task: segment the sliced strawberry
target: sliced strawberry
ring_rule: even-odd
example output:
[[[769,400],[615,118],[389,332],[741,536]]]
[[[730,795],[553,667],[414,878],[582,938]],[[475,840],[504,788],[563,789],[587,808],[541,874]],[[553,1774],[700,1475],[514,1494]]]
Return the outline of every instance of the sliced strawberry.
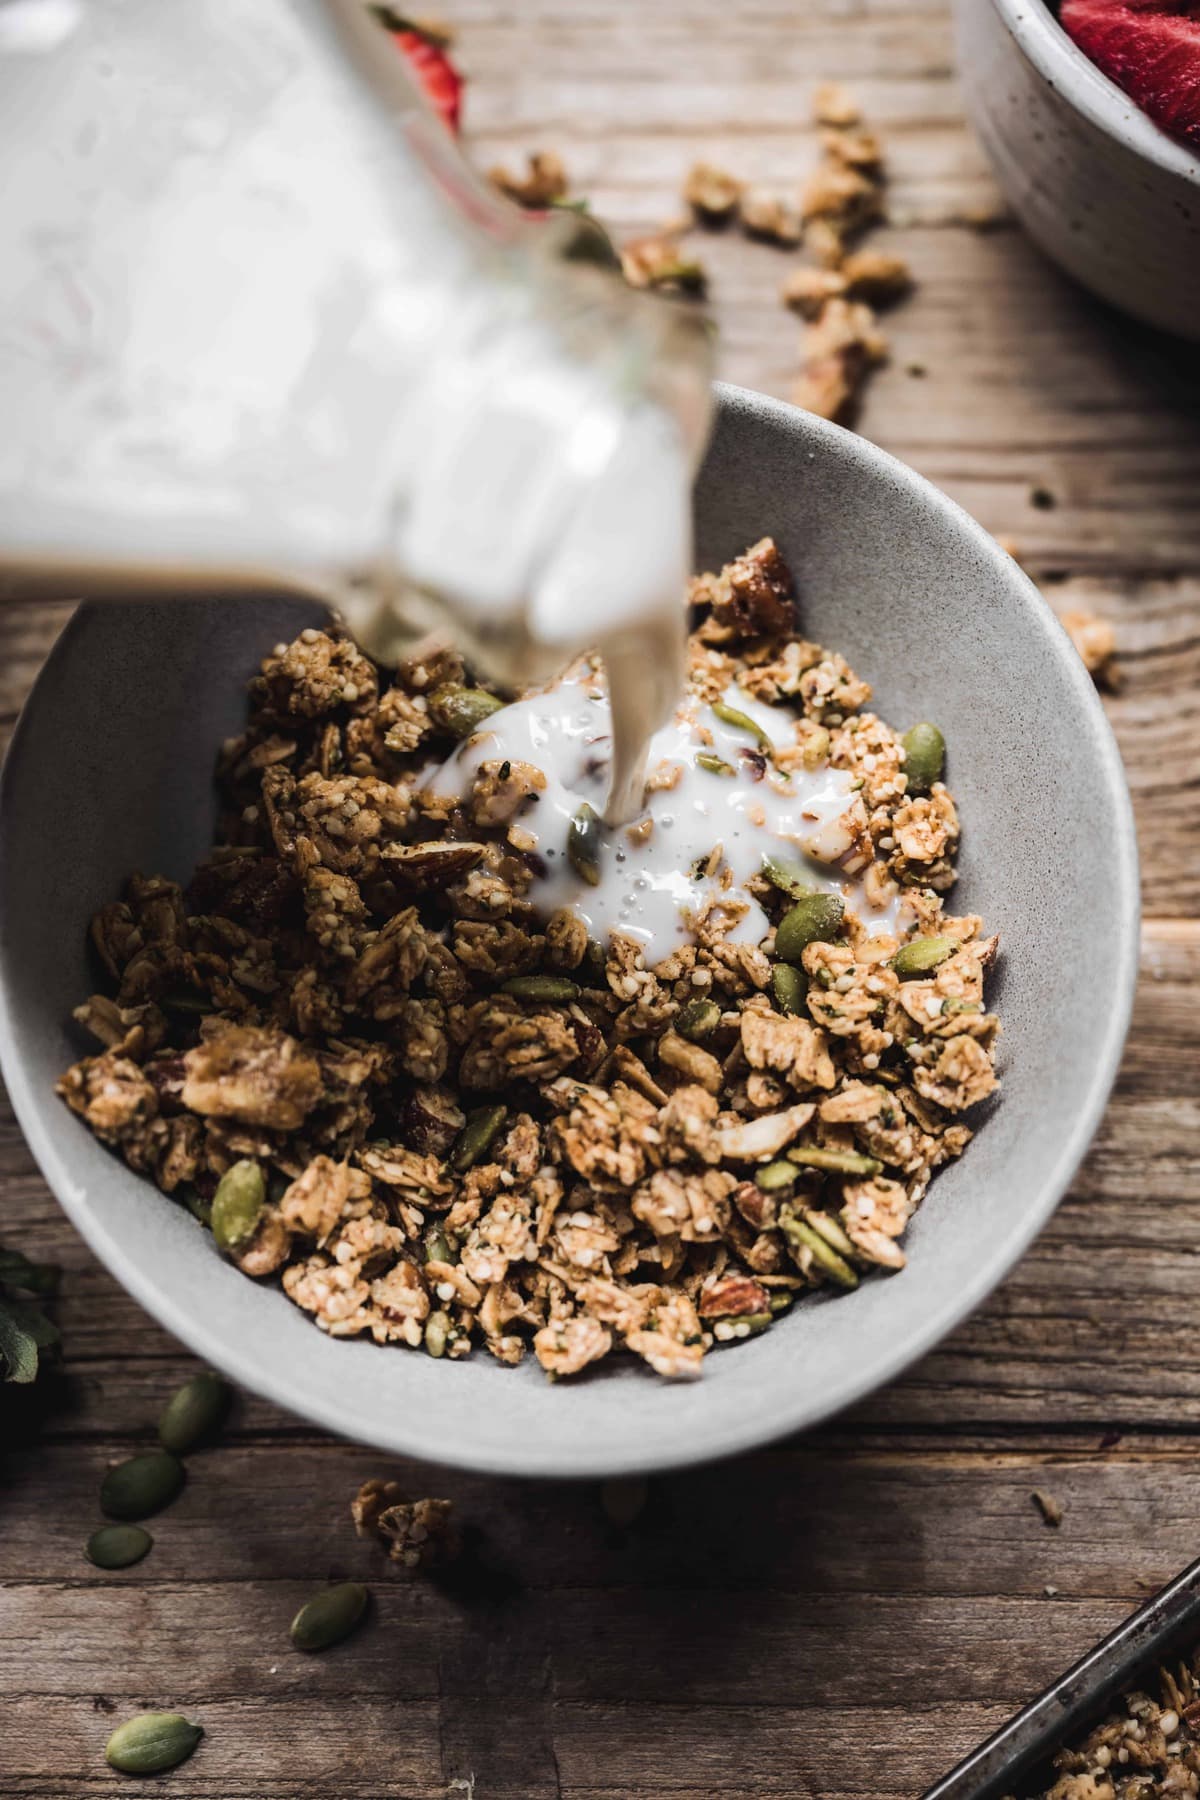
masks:
[[[452,132],[458,132],[464,80],[449,57],[444,43],[434,34],[385,5],[373,7],[376,16],[389,32],[404,55],[429,100]]]
[[[1061,0],[1060,19],[1067,32],[1096,66],[1129,94],[1138,106],[1167,132],[1200,149],[1200,4],[1177,0]]]

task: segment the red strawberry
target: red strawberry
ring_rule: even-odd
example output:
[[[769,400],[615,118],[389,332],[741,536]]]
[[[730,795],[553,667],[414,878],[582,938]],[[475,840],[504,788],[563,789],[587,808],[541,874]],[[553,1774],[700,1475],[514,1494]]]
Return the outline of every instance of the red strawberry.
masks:
[[[461,102],[464,80],[450,59],[445,44],[436,33],[397,13],[384,4],[373,9],[404,55],[429,100],[451,131],[457,133],[459,128]]]
[[[1183,0],[1061,0],[1060,19],[1067,32],[1101,71],[1125,90],[1143,111],[1167,132],[1200,149],[1200,5]]]

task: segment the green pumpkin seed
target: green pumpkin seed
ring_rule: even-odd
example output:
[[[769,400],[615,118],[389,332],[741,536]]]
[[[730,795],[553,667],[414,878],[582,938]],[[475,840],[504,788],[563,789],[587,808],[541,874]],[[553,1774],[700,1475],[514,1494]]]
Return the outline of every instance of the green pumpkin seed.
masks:
[[[802,1166],[826,1171],[866,1177],[878,1174],[883,1166],[878,1159],[853,1151],[818,1147],[794,1146],[785,1153],[790,1161]]]
[[[794,1184],[798,1177],[797,1169],[792,1163],[785,1161],[775,1161],[756,1170],[754,1180],[761,1190],[768,1193],[777,1191]]]
[[[183,1456],[216,1430],[223,1421],[232,1400],[232,1391],[226,1382],[212,1371],[202,1371],[176,1391],[165,1407],[159,1421],[159,1438],[165,1449]]]
[[[713,1001],[703,998],[695,998],[684,1005],[675,1019],[675,1031],[690,1041],[696,1041],[710,1034],[721,1021],[721,1008]]]
[[[293,1620],[290,1629],[291,1640],[298,1649],[309,1652],[322,1651],[345,1639],[361,1621],[367,1604],[368,1594],[366,1587],[357,1582],[345,1582],[322,1591],[302,1607]]]
[[[588,803],[584,802],[570,821],[567,838],[567,856],[573,868],[588,885],[597,886],[600,880],[600,858],[603,836],[603,828],[599,817]]]
[[[776,927],[775,948],[778,956],[788,962],[799,962],[804,949],[812,942],[829,942],[840,930],[845,909],[842,897],[832,894],[817,893],[800,897]]]
[[[433,690],[428,699],[429,714],[436,724],[461,739],[468,737],[490,716],[505,706],[504,701],[485,690],[456,683],[445,683]]]
[[[497,1136],[507,1116],[507,1108],[501,1104],[474,1109],[469,1115],[450,1158],[452,1168],[461,1173],[472,1167],[485,1155]]]
[[[604,946],[597,939],[589,939],[587,945],[583,961],[588,972],[597,983],[604,984],[607,961],[607,956]]]
[[[85,1546],[85,1554],[90,1562],[102,1569],[121,1569],[137,1563],[148,1553],[154,1543],[151,1535],[140,1526],[133,1524],[116,1524],[101,1527],[91,1534]]]
[[[441,1358],[445,1353],[452,1328],[452,1320],[446,1312],[439,1310],[431,1313],[426,1322],[424,1332],[424,1343],[427,1351],[433,1358]]]
[[[713,705],[712,710],[716,717],[728,726],[746,731],[752,735],[760,748],[770,752],[774,747],[771,739],[759,724],[745,712],[721,702]]]
[[[607,269],[621,271],[620,256],[606,230],[589,212],[586,201],[570,201],[557,199],[550,202],[551,208],[575,214],[574,229],[565,235],[560,251],[564,260],[585,263]]]
[[[164,1449],[139,1454],[109,1469],[103,1479],[100,1491],[101,1510],[110,1518],[125,1520],[139,1519],[159,1511],[176,1498],[184,1483],[186,1471],[177,1457]]]
[[[454,1261],[454,1254],[448,1238],[440,1225],[432,1224],[426,1230],[423,1237],[423,1258],[425,1262],[435,1262],[450,1263]]]
[[[771,977],[772,996],[779,1011],[790,1016],[804,1013],[807,993],[807,983],[803,972],[790,963],[779,962],[773,965]]]
[[[857,1288],[858,1276],[850,1266],[832,1247],[821,1234],[816,1231],[804,1220],[788,1215],[781,1219],[780,1226],[785,1235],[794,1246],[807,1249],[811,1252],[813,1260],[836,1284],[846,1289]]]
[[[855,1251],[854,1245],[838,1220],[829,1214],[815,1209],[805,1209],[802,1215],[805,1222],[829,1243],[832,1248],[846,1258],[853,1258]]]
[[[193,1724],[179,1713],[147,1712],[130,1719],[116,1729],[107,1740],[105,1754],[108,1763],[120,1772],[132,1774],[151,1774],[174,1768],[191,1756],[203,1735],[203,1728]]]
[[[796,1297],[792,1291],[785,1289],[776,1289],[771,1291],[769,1303],[771,1315],[777,1316],[789,1310],[794,1303]]]
[[[211,1229],[212,1221],[212,1203],[191,1186],[183,1191],[182,1199],[185,1209],[206,1228]]]
[[[943,1016],[971,1015],[982,1013],[982,1007],[979,1002],[955,997],[950,997],[943,1001],[941,1011]]]
[[[808,865],[798,859],[766,854],[762,862],[762,872],[773,885],[794,898],[799,898],[817,891],[812,879],[812,872]]]
[[[905,754],[904,772],[907,778],[907,793],[912,794],[927,793],[934,783],[940,779],[944,768],[945,744],[943,734],[937,726],[927,721],[914,725],[901,739]]]
[[[248,1242],[256,1230],[265,1204],[266,1188],[262,1169],[257,1162],[246,1159],[234,1163],[221,1177],[212,1201],[212,1231],[218,1247],[226,1253],[232,1253]]]
[[[213,1002],[208,996],[184,991],[170,993],[164,996],[160,1002],[162,1007],[168,1014],[180,1016],[207,1016],[215,1010]]]
[[[724,777],[733,777],[736,773],[734,767],[716,754],[703,752],[696,756],[696,765],[707,772]]]
[[[502,984],[500,991],[523,1000],[546,1002],[565,1002],[577,998],[581,991],[577,983],[565,977],[543,974],[512,977]]]
[[[909,979],[931,972],[961,948],[958,940],[947,935],[927,938],[916,938],[903,945],[892,960],[892,968],[901,979]]]

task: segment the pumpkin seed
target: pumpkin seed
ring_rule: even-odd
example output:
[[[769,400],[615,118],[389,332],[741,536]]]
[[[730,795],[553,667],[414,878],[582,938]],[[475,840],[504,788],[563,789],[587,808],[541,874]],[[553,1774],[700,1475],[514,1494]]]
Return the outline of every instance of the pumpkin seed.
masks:
[[[770,854],[763,857],[762,872],[773,885],[794,898],[799,898],[817,891],[813,883],[811,870],[802,860]]]
[[[982,1007],[979,1002],[955,997],[950,997],[943,1001],[941,1011],[943,1016],[952,1016],[968,1014],[978,1014],[982,1012]]]
[[[468,737],[489,717],[505,705],[504,701],[485,690],[456,683],[445,683],[433,690],[428,699],[429,714],[437,724],[460,739]]]
[[[720,1023],[721,1009],[714,1001],[703,998],[695,998],[684,1005],[675,1019],[675,1029],[678,1034],[692,1041],[696,1041],[708,1035]]]
[[[117,1727],[107,1740],[105,1754],[108,1763],[120,1772],[132,1774],[151,1774],[174,1768],[191,1756],[203,1735],[203,1728],[193,1724],[179,1713],[147,1712],[136,1716]]]
[[[571,865],[588,885],[597,886],[600,880],[600,857],[603,829],[599,817],[588,803],[584,802],[570,821],[567,837],[567,855]]]
[[[781,1229],[792,1244],[810,1251],[814,1262],[838,1285],[846,1289],[857,1288],[858,1275],[826,1240],[805,1221],[790,1215],[786,1215],[779,1220]]]
[[[212,1371],[202,1371],[179,1388],[166,1405],[159,1420],[159,1438],[165,1449],[178,1455],[184,1455],[216,1430],[223,1420],[232,1400],[232,1391],[226,1382]]]
[[[733,766],[723,759],[713,753],[703,752],[697,755],[695,760],[698,767],[713,774],[726,777],[733,777],[736,772]]]
[[[86,1540],[85,1553],[90,1562],[101,1569],[121,1569],[137,1563],[148,1553],[154,1543],[151,1535],[138,1524],[115,1524],[100,1527]]]
[[[440,1224],[431,1224],[424,1232],[422,1243],[423,1261],[428,1262],[451,1263],[455,1261],[454,1253],[448,1238]]]
[[[907,793],[912,794],[926,793],[942,775],[945,756],[945,741],[942,733],[936,725],[926,721],[914,725],[901,739],[905,754],[904,772],[907,778]]]
[[[205,1227],[211,1230],[212,1220],[212,1202],[192,1187],[188,1187],[182,1194],[184,1208]]]
[[[761,1190],[768,1193],[780,1190],[793,1184],[798,1178],[796,1166],[786,1161],[776,1161],[759,1168],[755,1173],[755,1181]]]
[[[769,1305],[770,1311],[773,1316],[777,1316],[789,1310],[794,1303],[796,1297],[792,1291],[785,1289],[776,1289],[771,1291]]]
[[[452,1320],[446,1312],[439,1310],[430,1313],[425,1325],[424,1340],[426,1350],[434,1359],[444,1356],[452,1326]]]
[[[512,977],[501,985],[501,991],[519,999],[546,1002],[564,1002],[577,998],[581,990],[577,983],[565,977],[543,974]]]
[[[290,1627],[291,1639],[298,1649],[309,1652],[324,1650],[345,1639],[359,1624],[366,1608],[368,1596],[366,1587],[357,1582],[347,1582],[325,1589],[304,1605],[296,1615]]]
[[[805,1221],[829,1243],[831,1247],[845,1257],[852,1258],[855,1253],[854,1245],[838,1220],[829,1214],[815,1209],[805,1209],[802,1215]]]
[[[878,1174],[883,1164],[877,1159],[855,1151],[817,1147],[793,1146],[786,1153],[789,1160],[802,1166],[826,1171],[866,1177]]]
[[[800,1014],[804,1012],[807,990],[807,983],[803,972],[790,963],[778,962],[772,967],[771,982],[772,995],[779,1012],[790,1015]]]
[[[475,1165],[484,1155],[496,1138],[507,1116],[507,1108],[501,1104],[477,1108],[471,1111],[450,1158],[452,1168],[461,1173]]]
[[[213,1198],[211,1219],[214,1238],[219,1248],[226,1253],[234,1252],[249,1241],[258,1225],[265,1203],[266,1191],[262,1169],[256,1161],[246,1159],[236,1162],[222,1175]]]
[[[770,752],[774,747],[773,742],[762,727],[746,713],[723,702],[713,704],[712,710],[717,718],[731,727],[749,732],[761,748]]]
[[[103,1478],[100,1491],[101,1510],[110,1518],[125,1520],[139,1519],[161,1510],[177,1496],[185,1481],[184,1467],[177,1457],[165,1450],[157,1450],[139,1454],[110,1468]]]
[[[916,938],[903,945],[892,960],[892,968],[901,979],[909,979],[931,972],[957,951],[960,946],[957,939],[945,935],[926,938]]]
[[[815,893],[800,897],[776,927],[775,946],[777,955],[787,962],[798,962],[809,943],[830,941],[840,929],[845,909],[840,895]]]
[[[166,1012],[173,1015],[188,1016],[207,1016],[215,1010],[214,1004],[209,996],[184,991],[165,994],[160,1003]]]

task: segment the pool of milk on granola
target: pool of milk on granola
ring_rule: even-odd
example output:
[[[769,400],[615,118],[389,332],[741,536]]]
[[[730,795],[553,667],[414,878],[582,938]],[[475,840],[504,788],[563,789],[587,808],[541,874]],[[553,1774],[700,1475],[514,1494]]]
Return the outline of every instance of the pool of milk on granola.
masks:
[[[497,712],[445,762],[427,784],[439,796],[464,797],[484,762],[528,762],[544,772],[547,787],[514,821],[533,840],[546,872],[535,877],[530,896],[540,915],[569,905],[602,943],[614,929],[641,941],[649,965],[665,957],[690,937],[690,921],[713,901],[744,908],[727,934],[730,941],[758,943],[766,934],[770,921],[742,884],[760,871],[766,854],[803,859],[812,888],[841,896],[872,934],[898,931],[900,900],[873,909],[858,881],[847,878],[835,859],[849,847],[840,819],[854,797],[854,775],[829,765],[784,776],[769,763],[766,772],[741,752],[757,748],[748,730],[725,723],[693,695],[682,698],[674,716],[651,736],[647,767],[652,776],[663,764],[680,770],[676,784],[650,791],[632,826],[605,830],[598,884],[590,886],[571,865],[566,848],[570,823],[585,802],[601,814],[609,788],[612,736],[608,699],[593,671],[576,667],[558,682]],[[774,745],[784,746],[795,739],[795,713],[761,703],[733,684],[722,698],[754,720]],[[698,765],[699,755],[717,756],[735,770],[731,777]],[[711,876],[702,867],[719,844],[720,863]],[[649,819],[649,834],[641,841],[638,825]],[[722,865],[732,879],[722,887]]]

